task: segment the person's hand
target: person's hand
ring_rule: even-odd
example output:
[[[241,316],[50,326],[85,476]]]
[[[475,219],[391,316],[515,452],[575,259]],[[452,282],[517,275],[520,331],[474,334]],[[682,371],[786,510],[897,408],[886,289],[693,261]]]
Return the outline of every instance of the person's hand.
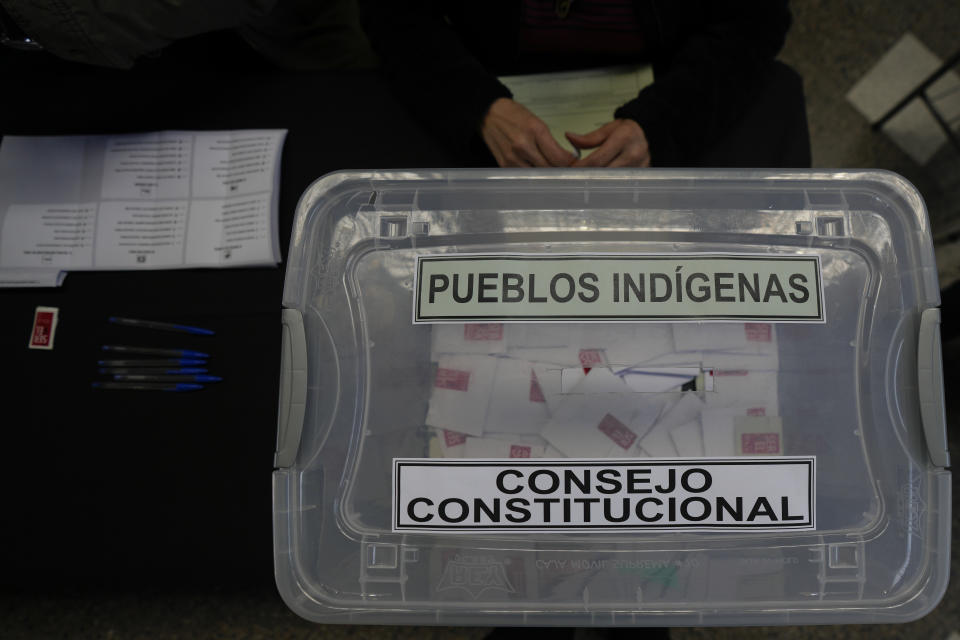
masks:
[[[576,160],[576,156],[562,148],[550,133],[546,124],[521,104],[507,98],[499,98],[491,106],[483,120],[480,133],[500,167],[568,167]]]
[[[567,132],[566,137],[575,146],[580,149],[597,149],[590,154],[574,163],[573,167],[649,167],[651,162],[649,147],[644,131],[636,121],[629,119],[616,119],[589,133],[581,135]]]

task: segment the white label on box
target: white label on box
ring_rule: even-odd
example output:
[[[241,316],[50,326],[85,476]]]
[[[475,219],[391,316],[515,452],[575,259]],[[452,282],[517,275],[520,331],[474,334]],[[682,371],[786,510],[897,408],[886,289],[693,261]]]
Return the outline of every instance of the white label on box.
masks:
[[[748,254],[607,254],[460,254],[416,256],[413,323],[476,322],[683,322],[749,320],[792,322],[825,322],[819,256],[779,256]]]
[[[418,531],[452,533],[501,532],[505,530],[533,532],[568,531],[672,531],[733,530],[767,532],[787,530],[815,530],[815,457],[652,459],[431,460],[398,458],[393,460],[393,531]]]

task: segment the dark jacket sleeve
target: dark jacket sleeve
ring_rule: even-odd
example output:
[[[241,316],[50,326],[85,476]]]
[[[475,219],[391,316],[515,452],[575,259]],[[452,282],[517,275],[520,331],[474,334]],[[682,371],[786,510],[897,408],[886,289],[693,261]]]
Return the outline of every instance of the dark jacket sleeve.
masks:
[[[771,62],[782,46],[791,20],[786,0],[758,0],[739,2],[707,0],[695,8],[688,3],[654,1],[637,3],[638,16],[646,34],[646,40],[658,54],[654,61],[654,83],[641,91],[638,97],[615,110],[615,118],[632,118],[643,127],[650,145],[652,161],[655,166],[682,166],[691,164],[738,120],[761,87]]]
[[[443,10],[435,3],[424,0],[360,0],[361,20],[375,51],[380,57],[383,69],[398,99],[426,129],[460,152],[465,152],[477,143],[480,122],[491,104],[498,98],[511,96],[509,90],[490,73],[472,56],[445,19]]]
[[[278,0],[143,0],[134,3],[129,0],[2,0],[4,8],[12,15],[19,27],[40,43],[49,53],[68,60],[108,67],[131,68],[140,56],[161,49],[177,40],[212,31],[237,27],[242,24],[264,19],[274,7]]]

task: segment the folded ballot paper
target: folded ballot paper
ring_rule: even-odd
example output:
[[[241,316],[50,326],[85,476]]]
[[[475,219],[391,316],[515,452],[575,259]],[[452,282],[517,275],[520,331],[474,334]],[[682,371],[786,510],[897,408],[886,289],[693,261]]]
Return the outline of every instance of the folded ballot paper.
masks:
[[[426,423],[430,430],[430,456],[455,458],[620,457],[715,457],[783,454],[783,428],[778,413],[778,355],[776,329],[771,323],[674,323],[585,325],[571,324],[439,324],[432,327],[431,357],[435,367]]]
[[[37,137],[5,136],[0,144],[0,287],[60,286],[66,272],[80,270],[130,270],[275,265],[280,259],[277,225],[279,163],[286,130],[240,130],[232,131],[171,131],[117,135]]]

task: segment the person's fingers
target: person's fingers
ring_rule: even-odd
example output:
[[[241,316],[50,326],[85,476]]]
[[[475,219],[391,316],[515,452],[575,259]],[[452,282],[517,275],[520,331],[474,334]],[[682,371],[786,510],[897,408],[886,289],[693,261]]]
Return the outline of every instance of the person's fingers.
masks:
[[[593,131],[583,134],[579,134],[572,132],[566,132],[567,138],[572,142],[579,142],[578,146],[585,148],[592,148],[600,145],[617,127],[617,121],[612,121],[605,124]]]
[[[541,153],[532,137],[529,138],[525,136],[518,139],[513,140],[510,149],[515,156],[520,160],[529,163],[525,166],[544,167],[552,166]]]
[[[623,149],[623,144],[621,139],[611,136],[599,147],[586,157],[575,163],[574,167],[606,167],[616,157],[620,154]]]
[[[533,164],[515,150],[516,145],[509,132],[506,132],[498,128],[493,128],[489,131],[489,135],[484,136],[486,142],[498,165],[503,168],[518,167],[529,167]]]
[[[504,152],[503,161],[500,166],[505,168],[526,167],[532,167],[531,163],[510,151],[509,151],[505,153]]]
[[[566,167],[571,165],[577,159],[575,155],[564,149],[560,145],[554,138],[547,127],[545,125],[536,129],[535,133],[537,146],[539,150],[552,167]]]
[[[502,152],[505,159],[504,167],[529,167],[534,166],[532,158],[527,156],[531,155],[523,151],[521,144],[505,136],[503,141]]]
[[[624,153],[622,152],[611,161],[607,166],[610,168],[637,167],[642,166],[628,153]]]
[[[635,144],[624,148],[608,165],[610,168],[625,167],[638,167],[642,168],[649,167],[650,163],[650,157],[646,147],[643,145]]]
[[[498,133],[494,127],[488,126],[486,120],[481,130],[481,136],[486,146],[495,160],[498,166],[505,167],[505,160],[504,155],[501,150],[501,146]]]
[[[606,139],[606,133],[594,132],[582,135],[569,132],[565,132],[565,136],[571,144],[580,149],[590,149],[600,146]]]
[[[575,146],[582,149],[587,148],[594,148],[600,146],[607,138],[617,125],[617,121],[612,121],[591,132],[584,134],[578,134],[571,132],[566,132],[565,134],[568,140]]]
[[[503,167],[529,167],[533,166],[529,161],[516,153],[512,149],[508,148],[502,152],[504,161],[501,165]]]
[[[621,153],[613,159],[607,166],[610,168],[615,168],[630,167],[635,166],[627,153]]]
[[[505,167],[505,159],[502,153],[501,153],[499,145],[493,144],[489,141],[485,141],[498,166],[501,167]]]

